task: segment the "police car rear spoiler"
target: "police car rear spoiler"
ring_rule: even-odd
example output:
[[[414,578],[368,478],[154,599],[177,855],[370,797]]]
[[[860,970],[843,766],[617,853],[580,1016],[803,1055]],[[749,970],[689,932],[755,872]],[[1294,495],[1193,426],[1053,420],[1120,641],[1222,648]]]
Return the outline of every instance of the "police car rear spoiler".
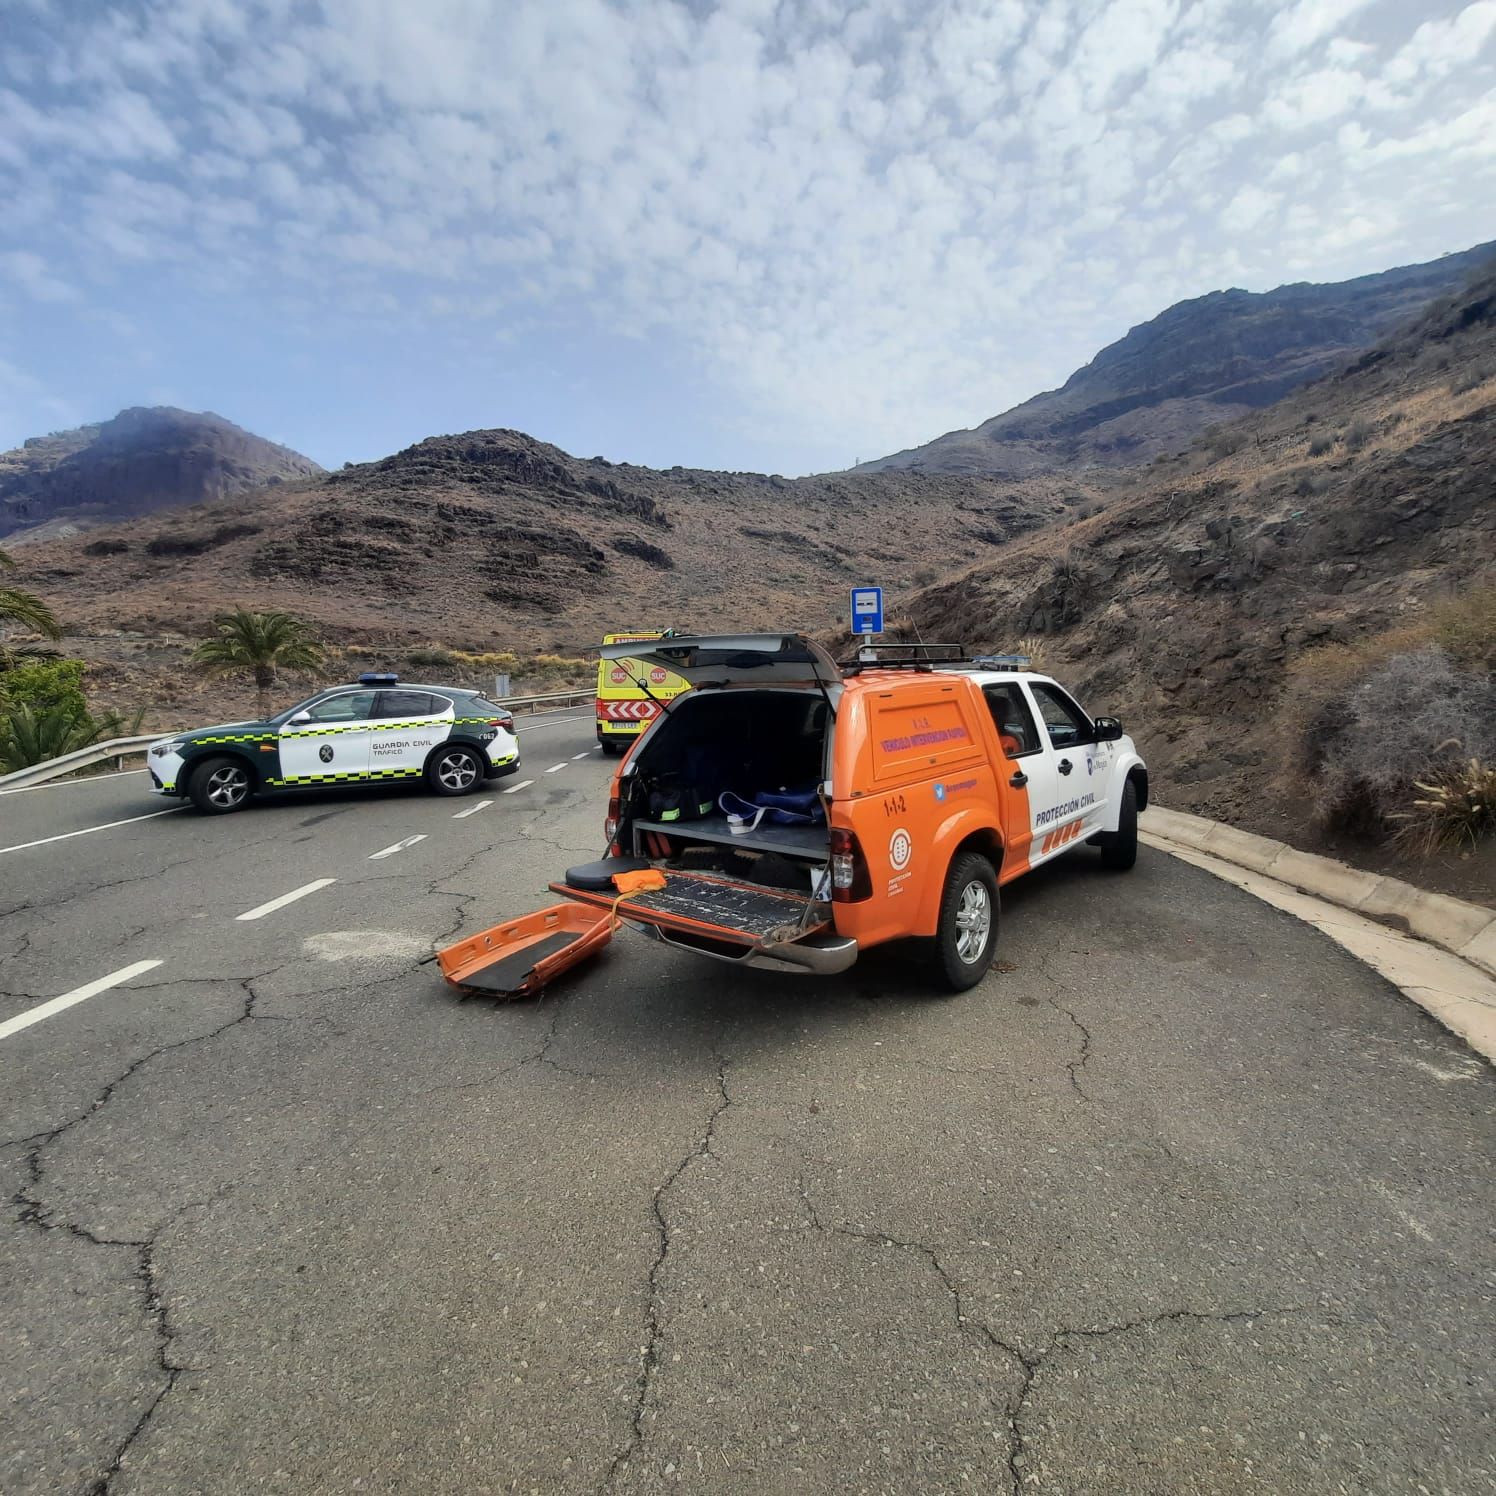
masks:
[[[822,688],[843,682],[842,672],[832,657],[816,643],[799,634],[744,634],[715,636],[679,636],[653,641],[642,651],[639,643],[604,645],[599,652],[603,660],[635,660],[650,667],[662,667],[685,679],[693,688],[747,684],[817,684]]]

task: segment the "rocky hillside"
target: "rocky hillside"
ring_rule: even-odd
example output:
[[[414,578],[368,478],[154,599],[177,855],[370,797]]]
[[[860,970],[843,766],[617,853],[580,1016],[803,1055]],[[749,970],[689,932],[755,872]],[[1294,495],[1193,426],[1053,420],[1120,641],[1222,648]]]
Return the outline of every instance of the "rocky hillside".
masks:
[[[575,655],[594,648],[604,631],[646,625],[831,627],[844,612],[850,584],[873,581],[906,591],[1031,529],[1094,502],[1095,491],[1082,485],[909,474],[788,479],[754,474],[652,469],[580,459],[514,431],[482,431],[430,439],[385,459],[211,505],[147,517],[17,549],[18,583],[44,596],[69,626],[83,633],[193,634],[228,603],[284,608],[306,617],[336,642],[440,642],[466,649],[540,649]]]
[[[910,608],[927,637],[956,637],[986,648],[1009,647],[1026,635],[1041,641],[1047,667],[1073,680],[1093,710],[1117,710],[1146,746],[1166,803],[1248,823],[1293,840],[1303,821],[1272,780],[1283,726],[1285,668],[1313,644],[1344,642],[1417,619],[1445,596],[1496,576],[1496,270],[1492,270],[1341,371],[1218,433],[1184,457],[1156,463],[1100,515],[1017,540],[973,568],[919,594]]]
[[[1436,298],[1451,293],[1496,253],[1494,242],[1435,261],[1333,284],[1292,284],[1259,295],[1234,288],[1176,304],[1105,349],[1056,391],[1045,392],[971,430],[951,432],[923,446],[866,464],[855,471],[899,470],[1020,476],[1041,472],[1136,464],[1185,445],[1205,429],[1269,405],[1366,348]]]
[[[22,447],[0,454],[0,537],[31,530],[37,538],[235,495],[260,486],[302,480],[323,472],[313,460],[263,439],[214,414],[156,407],[127,409],[105,422],[26,441]]]

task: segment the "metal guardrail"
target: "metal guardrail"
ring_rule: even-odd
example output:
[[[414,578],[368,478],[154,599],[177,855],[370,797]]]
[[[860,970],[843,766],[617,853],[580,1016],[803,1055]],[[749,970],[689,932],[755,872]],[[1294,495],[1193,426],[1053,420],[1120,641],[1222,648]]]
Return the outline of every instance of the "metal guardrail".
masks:
[[[88,767],[111,758],[118,759],[144,752],[150,744],[173,734],[159,731],[147,735],[107,740],[42,763],[28,767],[0,777],[0,789],[21,788]]]
[[[125,738],[111,739],[0,777],[0,790],[23,788],[87,768],[110,759],[120,759],[142,753],[154,742],[177,735],[175,730]],[[527,709],[529,715],[544,714],[542,704],[550,703],[550,711],[591,702],[595,696],[595,688],[585,690],[524,697],[507,697],[500,704],[516,711]]]
[[[499,704],[514,710],[528,707],[531,715],[536,713],[538,703],[554,703],[553,710],[560,709],[572,705],[579,705],[592,702],[596,697],[596,687],[590,686],[583,690],[522,697],[510,696],[496,699]]]

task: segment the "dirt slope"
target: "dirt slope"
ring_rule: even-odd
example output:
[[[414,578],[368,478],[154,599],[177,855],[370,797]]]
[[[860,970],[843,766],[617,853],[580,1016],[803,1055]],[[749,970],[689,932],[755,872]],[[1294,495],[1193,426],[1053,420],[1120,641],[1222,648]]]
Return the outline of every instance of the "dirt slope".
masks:
[[[918,595],[910,609],[927,637],[956,637],[985,648],[1009,647],[1023,635],[1042,639],[1047,667],[1074,681],[1092,710],[1116,710],[1145,746],[1167,804],[1258,826],[1292,840],[1307,834],[1298,808],[1277,803],[1263,777],[1275,761],[1284,665],[1314,643],[1345,640],[1414,618],[1455,589],[1492,576],[1496,559],[1496,271],[1341,371],[1238,424],[1186,460],[1156,464],[1102,515],[1019,539],[974,568]]]
[[[846,609],[846,588],[868,580],[907,590],[958,560],[975,560],[1007,540],[1095,498],[1093,489],[1069,484],[901,474],[792,480],[766,475],[650,469],[575,458],[517,431],[481,431],[431,439],[376,463],[346,467],[319,480],[254,491],[229,502],[160,514],[18,549],[18,582],[43,595],[77,632],[192,633],[230,602],[297,611],[337,641],[439,641],[458,647],[587,651],[609,629],[653,624],[829,628]]]

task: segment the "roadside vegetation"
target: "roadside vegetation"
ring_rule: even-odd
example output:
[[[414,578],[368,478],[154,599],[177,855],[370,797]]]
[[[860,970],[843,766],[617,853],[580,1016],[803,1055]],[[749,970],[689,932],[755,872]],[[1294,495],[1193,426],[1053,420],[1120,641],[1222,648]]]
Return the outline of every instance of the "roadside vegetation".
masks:
[[[63,657],[51,644],[63,636],[60,624],[42,599],[21,590],[0,586],[0,774],[14,772],[113,737],[138,731],[139,713],[132,723],[115,712],[91,714],[83,688],[85,661]],[[7,627],[19,628],[32,637],[15,644],[2,635]],[[15,564],[0,550],[0,566],[8,570]]]
[[[1305,653],[1290,667],[1286,773],[1292,785],[1307,797],[1316,820],[1325,831],[1390,844],[1412,855],[1469,850],[1496,828],[1496,584],[1472,589],[1432,609],[1425,619],[1346,645],[1329,645]]]
[[[283,612],[257,612],[240,607],[213,618],[214,636],[193,650],[192,662],[206,674],[220,676],[249,676],[254,680],[257,696],[257,714],[263,720],[272,712],[271,694],[281,673],[320,675],[328,651],[303,621]]]
[[[443,679],[493,692],[495,675],[509,675],[513,694],[541,694],[585,687],[596,680],[596,658],[576,657],[547,653],[524,655],[514,652],[471,652],[431,644],[409,650],[403,658],[412,667],[444,672]]]

